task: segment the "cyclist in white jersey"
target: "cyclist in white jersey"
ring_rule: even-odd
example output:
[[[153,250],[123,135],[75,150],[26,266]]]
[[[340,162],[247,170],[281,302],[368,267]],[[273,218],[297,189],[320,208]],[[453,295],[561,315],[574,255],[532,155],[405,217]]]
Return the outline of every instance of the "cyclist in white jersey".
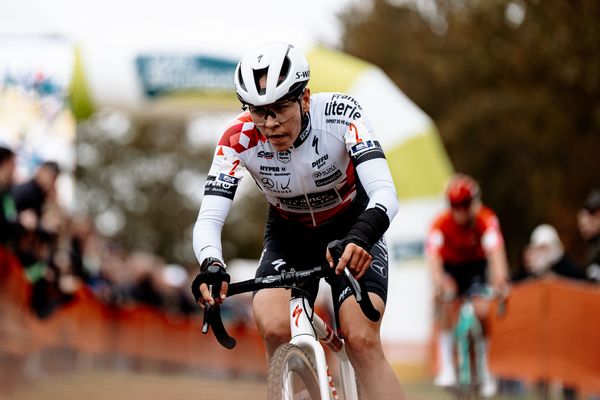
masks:
[[[308,268],[327,261],[339,276],[347,267],[357,279],[364,279],[374,305],[383,315],[387,293],[387,251],[383,235],[398,210],[397,194],[382,148],[374,136],[360,104],[350,96],[339,93],[323,93],[311,95],[307,86],[311,72],[307,60],[294,46],[283,43],[273,43],[258,47],[242,58],[235,72],[235,89],[245,111],[229,124],[217,145],[205,188],[205,193],[194,230],[193,245],[202,270],[191,287],[201,304],[221,302],[225,299],[229,279],[222,256],[221,232],[239,182],[248,171],[270,204],[263,249],[257,276],[279,273],[287,268]],[[341,332],[346,341],[349,355],[358,377],[363,397],[371,400],[403,398],[401,387],[384,355],[380,339],[380,322],[371,322],[364,316],[345,282],[340,279],[331,283]],[[284,289],[259,290],[253,297],[254,315],[270,359],[279,345],[290,340],[288,308],[290,293]],[[326,247],[328,241],[342,239],[345,251],[335,266]],[[221,282],[220,298],[213,299],[205,283]],[[310,295],[316,296],[316,286]]]

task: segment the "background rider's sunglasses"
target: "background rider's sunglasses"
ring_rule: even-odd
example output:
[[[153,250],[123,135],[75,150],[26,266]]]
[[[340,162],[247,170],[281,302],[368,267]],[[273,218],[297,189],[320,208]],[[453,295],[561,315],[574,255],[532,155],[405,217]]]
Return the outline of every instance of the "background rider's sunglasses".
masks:
[[[453,209],[461,210],[468,209],[470,206],[472,202],[471,200],[464,200],[466,201],[456,202],[452,202],[450,203],[450,207]]]

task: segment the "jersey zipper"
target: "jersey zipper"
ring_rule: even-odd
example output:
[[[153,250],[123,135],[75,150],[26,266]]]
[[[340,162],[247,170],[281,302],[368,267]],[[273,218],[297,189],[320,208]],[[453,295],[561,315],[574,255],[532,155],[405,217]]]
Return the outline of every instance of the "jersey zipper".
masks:
[[[302,188],[303,194],[307,202],[307,203],[310,213],[313,225],[313,228],[317,226],[315,217],[312,206],[311,207],[310,201],[308,197],[308,193],[305,186],[303,178],[301,174],[296,167],[295,162],[295,160],[291,160],[291,162],[293,166],[294,173],[296,174],[297,179],[299,179],[300,184]],[[291,148],[290,151],[291,153]]]

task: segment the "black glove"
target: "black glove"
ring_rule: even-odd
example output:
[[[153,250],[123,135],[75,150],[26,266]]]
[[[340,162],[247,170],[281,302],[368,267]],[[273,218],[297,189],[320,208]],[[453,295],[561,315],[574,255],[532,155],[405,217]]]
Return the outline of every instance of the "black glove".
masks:
[[[192,292],[197,303],[203,298],[200,289],[200,285],[204,283],[208,285],[212,285],[213,290],[212,294],[213,298],[218,297],[220,292],[223,281],[224,282],[230,283],[230,276],[226,271],[223,264],[219,259],[208,257],[202,263],[200,268],[201,272],[197,275],[192,284]]]

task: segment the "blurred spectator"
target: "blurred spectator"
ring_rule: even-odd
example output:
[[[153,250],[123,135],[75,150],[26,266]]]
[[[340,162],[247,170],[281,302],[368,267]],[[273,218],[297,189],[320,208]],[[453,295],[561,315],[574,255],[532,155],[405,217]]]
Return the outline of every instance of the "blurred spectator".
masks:
[[[577,219],[579,231],[584,240],[588,243],[588,254],[584,264],[587,276],[596,282],[600,282],[600,190],[593,189],[585,201],[583,209],[578,212]]]
[[[16,207],[10,191],[12,185],[16,162],[15,155],[12,150],[0,146],[0,244],[5,245],[15,237],[18,228]]]
[[[19,212],[26,210],[33,210],[39,219],[42,214],[44,204],[48,198],[55,198],[56,181],[60,173],[60,169],[57,163],[53,161],[46,161],[38,168],[33,178],[29,181],[13,187],[12,192],[17,208]]]
[[[574,279],[586,279],[585,275],[565,252],[564,247],[555,228],[547,224],[542,224],[535,228],[531,234],[530,241],[523,254],[523,265],[513,280],[518,281],[530,278],[538,278],[553,275]]]
[[[23,229],[17,240],[15,252],[23,265],[26,269],[29,279],[34,282],[43,277],[46,273],[45,269],[49,258],[57,239],[54,229],[60,224],[63,217],[62,211],[57,204],[44,215],[44,207],[50,199],[55,199],[55,186],[57,177],[60,173],[60,169],[57,163],[52,161],[46,161],[38,168],[33,178],[29,181],[12,187],[11,191],[18,214],[18,220]]]
[[[529,279],[538,279],[551,276],[559,276],[571,279],[585,280],[586,276],[577,266],[573,260],[565,253],[564,246],[556,230],[553,226],[546,224],[541,224],[535,228],[532,232],[528,246],[524,249],[523,256],[523,264],[513,280],[518,281]],[[570,400],[577,398],[577,393],[575,389],[571,387],[566,386],[562,388],[563,399]],[[547,382],[538,382],[537,387],[538,392],[542,399],[548,397],[549,386]]]

